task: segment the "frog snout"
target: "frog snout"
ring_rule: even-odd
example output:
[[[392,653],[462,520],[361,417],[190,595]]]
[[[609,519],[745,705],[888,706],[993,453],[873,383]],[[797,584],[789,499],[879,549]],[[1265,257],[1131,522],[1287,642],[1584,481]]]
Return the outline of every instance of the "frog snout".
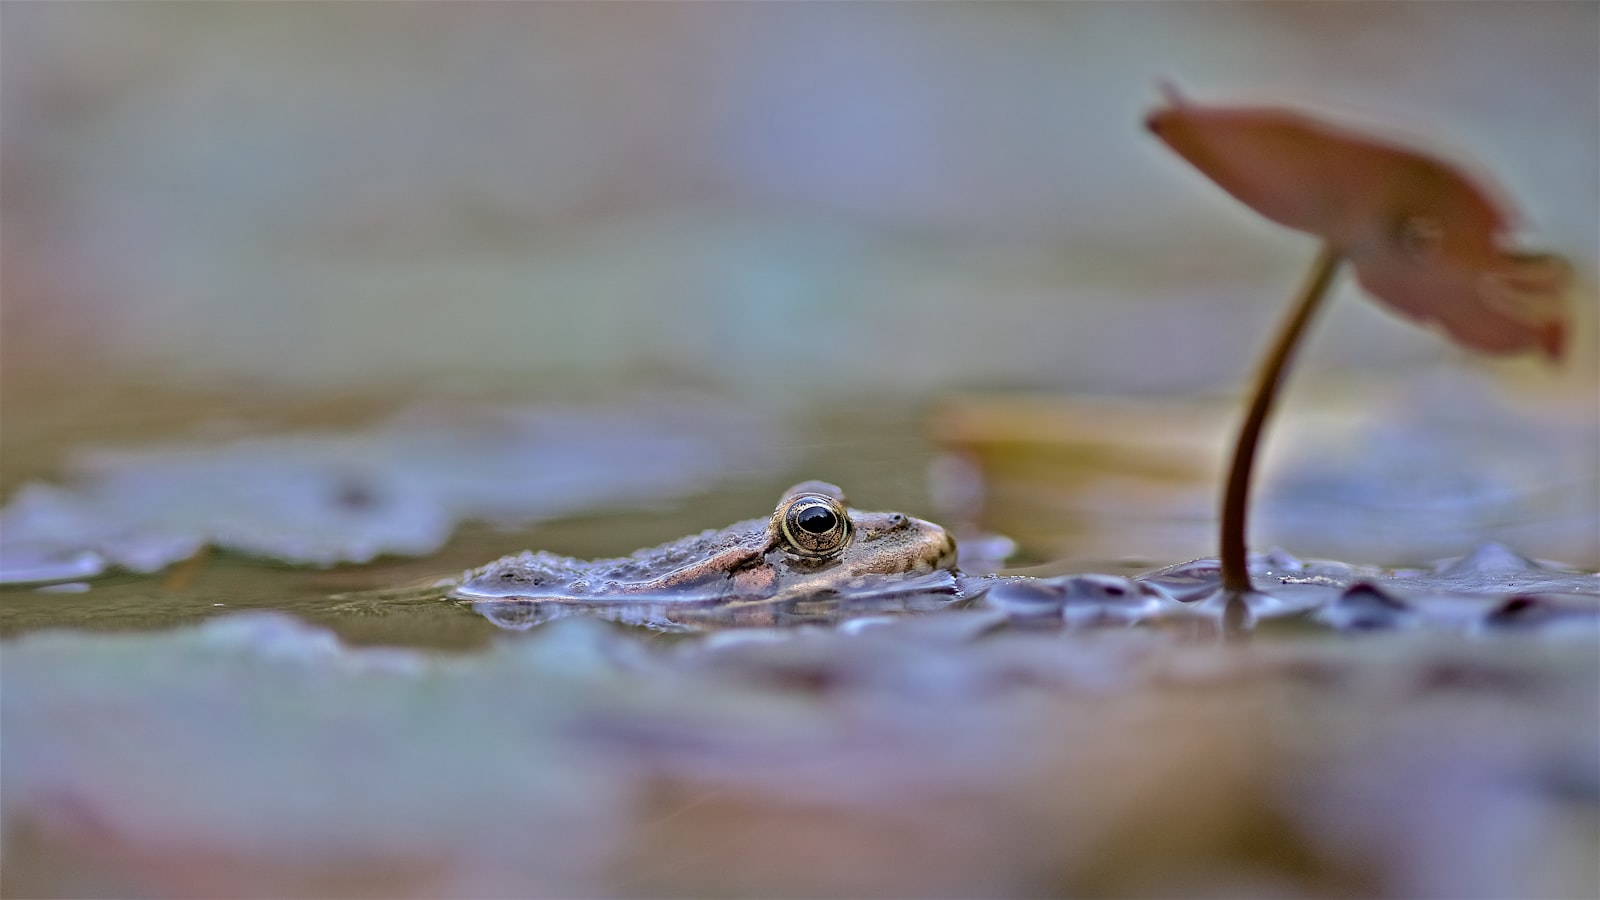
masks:
[[[953,536],[940,525],[925,520],[908,518],[906,524],[915,527],[919,533],[918,539],[923,549],[919,555],[924,561],[931,561],[933,569],[954,569],[957,561],[957,545]]]
[[[939,553],[934,565],[935,569],[955,569],[958,556],[958,550],[956,542],[952,535],[940,529],[942,538],[942,542]]]

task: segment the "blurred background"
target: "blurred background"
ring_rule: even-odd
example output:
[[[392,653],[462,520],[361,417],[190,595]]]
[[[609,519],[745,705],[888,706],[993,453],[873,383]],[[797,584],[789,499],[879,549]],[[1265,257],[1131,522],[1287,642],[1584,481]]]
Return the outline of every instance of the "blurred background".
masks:
[[[13,488],[24,475],[47,474],[63,443],[136,434],[196,393],[229,410],[315,397],[328,421],[354,414],[327,398],[440,394],[586,398],[674,388],[787,420],[850,407],[861,447],[887,409],[933,440],[936,502],[981,526],[1014,532],[1150,500],[1146,523],[1206,523],[1237,392],[1315,247],[1239,207],[1141,129],[1165,78],[1201,102],[1298,102],[1490,171],[1523,216],[1530,245],[1570,255],[1578,271],[1578,330],[1566,368],[1481,362],[1341,288],[1292,381],[1288,419],[1274,437],[1272,475],[1287,505],[1261,519],[1262,538],[1309,552],[1409,556],[1460,553],[1482,536],[1521,539],[1525,551],[1600,564],[1594,277],[1600,234],[1600,14],[1588,3],[1445,2],[1296,4],[6,4],[0,38],[4,270],[0,372]],[[1085,557],[1197,555],[1211,542],[1207,525],[1123,551],[1097,544]],[[1436,541],[1403,554],[1362,527],[1398,518]],[[1087,547],[1081,521],[1072,529],[1036,527],[1037,559]],[[1360,504],[1361,485],[1407,486],[1399,508]],[[1330,500],[1358,507],[1349,529],[1316,513]]]

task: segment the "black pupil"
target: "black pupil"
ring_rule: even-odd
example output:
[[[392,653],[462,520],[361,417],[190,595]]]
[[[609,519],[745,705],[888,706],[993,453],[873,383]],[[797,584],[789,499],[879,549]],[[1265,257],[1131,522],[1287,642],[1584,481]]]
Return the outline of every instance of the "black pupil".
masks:
[[[800,528],[809,533],[819,535],[830,531],[837,525],[837,517],[833,512],[824,507],[814,506],[803,510],[798,514],[796,521]]]

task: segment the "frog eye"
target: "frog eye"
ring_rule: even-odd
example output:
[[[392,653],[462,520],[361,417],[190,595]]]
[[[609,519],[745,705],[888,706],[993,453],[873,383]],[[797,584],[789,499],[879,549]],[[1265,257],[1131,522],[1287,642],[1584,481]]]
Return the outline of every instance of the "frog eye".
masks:
[[[844,505],[832,497],[813,493],[797,495],[782,512],[780,519],[782,534],[791,551],[802,556],[822,557],[830,555],[841,549],[850,539],[850,524]]]

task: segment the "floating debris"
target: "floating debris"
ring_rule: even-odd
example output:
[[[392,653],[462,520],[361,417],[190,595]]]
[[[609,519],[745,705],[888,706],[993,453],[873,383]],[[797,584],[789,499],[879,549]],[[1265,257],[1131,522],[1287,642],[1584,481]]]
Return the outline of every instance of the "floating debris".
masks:
[[[91,577],[112,568],[153,573],[207,546],[285,562],[320,566],[371,560],[383,554],[418,556],[437,551],[464,520],[522,523],[623,503],[631,505],[680,496],[710,487],[730,469],[756,470],[777,458],[777,442],[763,422],[695,403],[658,400],[625,409],[412,408],[364,432],[313,433],[78,454],[65,485],[34,483],[23,486],[0,513],[0,583],[64,581]]]

